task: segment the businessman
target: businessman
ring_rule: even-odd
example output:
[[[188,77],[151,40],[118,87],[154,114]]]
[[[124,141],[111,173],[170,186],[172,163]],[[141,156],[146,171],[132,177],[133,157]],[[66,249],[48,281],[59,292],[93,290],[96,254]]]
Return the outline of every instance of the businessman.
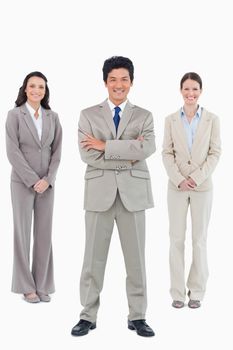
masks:
[[[75,336],[85,335],[92,329],[96,328],[96,321],[100,300],[100,293],[102,289],[106,262],[115,220],[118,229],[127,273],[126,286],[129,310],[128,321],[128,329],[136,331],[138,335],[146,337],[154,336],[154,332],[146,322],[145,317],[147,302],[145,262],[145,209],[153,207],[153,203],[150,176],[145,159],[155,152],[155,144],[152,114],[148,111],[130,103],[127,97],[134,80],[134,66],[130,59],[118,55],[105,60],[103,68],[103,79],[109,96],[104,102],[86,109],[81,112],[79,124],[79,146],[81,158],[87,165],[85,176],[85,196],[84,201],[86,233],[86,243],[84,259],[80,283],[80,295],[83,308],[80,315],[80,321],[73,327],[71,334]]]

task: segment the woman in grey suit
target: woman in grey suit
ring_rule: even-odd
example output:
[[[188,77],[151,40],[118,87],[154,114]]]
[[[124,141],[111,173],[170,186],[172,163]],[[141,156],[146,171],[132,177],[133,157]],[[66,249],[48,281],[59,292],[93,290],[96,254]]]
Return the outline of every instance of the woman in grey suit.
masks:
[[[176,308],[180,308],[184,307],[186,288],[184,273],[184,248],[186,225],[187,211],[190,206],[192,225],[192,261],[187,281],[188,294],[189,298],[188,306],[191,308],[199,308],[205,293],[208,272],[206,248],[207,230],[210,217],[212,200],[212,186],[211,175],[217,164],[221,152],[220,145],[220,141],[219,120],[217,116],[198,105],[198,100],[202,92],[202,81],[199,75],[193,72],[188,72],[182,78],[180,84],[180,89],[184,102],[184,106],[176,112],[166,117],[163,150],[163,161],[169,178],[168,193],[168,208],[170,228],[170,265],[171,287],[170,291],[173,301],[172,306]]]
[[[11,183],[11,190],[14,226],[14,259],[13,268],[12,291],[16,293],[23,293],[26,301],[33,303],[50,301],[49,294],[54,292],[53,266],[52,245],[51,240],[55,177],[60,162],[62,137],[62,129],[57,114],[50,109],[49,102],[49,91],[46,78],[41,72],[32,72],[26,76],[15,103],[16,107],[8,112],[6,124],[6,138],[7,156],[12,166]],[[32,221],[33,216],[33,251],[32,265],[30,269],[30,241]]]

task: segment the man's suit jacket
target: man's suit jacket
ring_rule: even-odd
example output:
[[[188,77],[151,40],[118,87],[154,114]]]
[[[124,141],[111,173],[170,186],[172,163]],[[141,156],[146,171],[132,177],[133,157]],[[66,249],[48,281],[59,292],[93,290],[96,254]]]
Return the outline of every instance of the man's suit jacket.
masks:
[[[150,176],[145,159],[155,152],[155,146],[152,114],[146,110],[127,102],[120,121],[117,134],[113,119],[107,100],[100,104],[86,109],[81,112],[79,123],[79,147],[82,160],[87,164],[85,179],[84,209],[91,211],[105,211],[109,209],[114,201],[118,190],[122,201],[127,210],[131,211],[138,211],[153,207],[153,203]],[[106,147],[104,152],[91,149],[87,151],[81,146],[80,142],[85,137],[85,133],[92,135],[96,138],[106,141]],[[144,136],[144,141],[136,140],[140,136]]]
[[[189,152],[187,138],[181,118],[180,114],[180,110],[175,113],[168,116],[165,121],[165,126],[163,148],[162,157],[169,179],[169,188],[177,190],[180,183],[189,177],[193,179],[198,186],[194,189],[197,191],[206,191],[212,189],[212,184],[211,175],[217,164],[221,151],[219,120],[217,116],[203,109],[200,121],[197,128],[192,147],[191,152]]]
[[[44,178],[52,187],[54,183],[61,156],[62,130],[57,114],[50,110],[42,109],[42,137],[40,142],[37,131],[29,112],[25,104],[9,111],[6,123],[6,139],[7,155],[12,167],[11,181],[23,183],[28,187],[33,186],[39,179]]]

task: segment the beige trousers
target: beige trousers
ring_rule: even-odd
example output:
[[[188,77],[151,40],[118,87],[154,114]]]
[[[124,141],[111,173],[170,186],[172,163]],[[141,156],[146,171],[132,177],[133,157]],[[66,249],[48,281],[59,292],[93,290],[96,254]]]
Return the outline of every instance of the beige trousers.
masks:
[[[13,211],[14,227],[14,260],[13,267],[12,292],[24,294],[37,291],[38,293],[46,294],[54,292],[53,267],[53,261],[51,237],[52,229],[52,221],[54,194],[54,188],[49,188],[42,194],[38,194],[31,188],[27,188],[24,184],[16,182],[11,182],[11,191]],[[32,215],[33,217],[33,242],[32,269],[30,266],[30,248],[32,224]]]
[[[141,319],[145,318],[146,306],[147,306],[146,285],[145,260],[145,211],[131,212],[127,211],[122,202],[118,194],[116,200],[110,209],[104,212],[96,212],[86,211],[85,222],[86,220],[86,242],[84,259],[80,282],[80,291],[81,303],[84,308],[79,317],[92,322],[96,321],[97,314],[100,302],[100,293],[102,289],[106,262],[115,220],[117,225],[127,273],[126,286],[129,309],[129,314],[128,318],[131,320]]]
[[[170,243],[170,272],[171,284],[170,293],[173,300],[185,301],[186,294],[185,271],[184,252],[186,228],[186,223],[188,208],[190,208],[192,227],[192,261],[187,280],[187,288],[191,293],[190,298],[194,300],[202,300],[205,293],[208,276],[207,253],[206,240],[207,242],[207,230],[210,217],[212,201],[212,190],[204,192],[190,191],[177,191],[168,189],[168,203]]]

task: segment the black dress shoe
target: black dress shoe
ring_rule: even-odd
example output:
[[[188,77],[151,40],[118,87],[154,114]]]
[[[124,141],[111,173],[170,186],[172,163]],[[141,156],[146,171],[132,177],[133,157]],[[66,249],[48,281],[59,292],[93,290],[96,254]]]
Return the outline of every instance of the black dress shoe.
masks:
[[[96,328],[96,322],[93,323],[86,320],[80,319],[80,320],[72,329],[71,334],[75,336],[82,336],[88,334],[89,330],[92,330]]]
[[[131,330],[136,330],[137,334],[144,337],[150,337],[155,335],[155,334],[151,327],[146,323],[144,319],[140,319],[142,320],[134,320],[132,321],[128,320],[128,328]]]

